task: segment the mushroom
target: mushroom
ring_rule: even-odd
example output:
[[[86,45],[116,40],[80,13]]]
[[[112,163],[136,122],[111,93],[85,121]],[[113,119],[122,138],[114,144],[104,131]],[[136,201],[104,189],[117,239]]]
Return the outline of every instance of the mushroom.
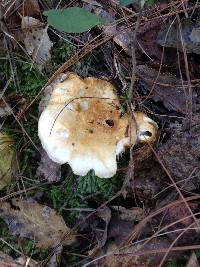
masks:
[[[155,140],[157,124],[141,112],[134,112],[134,119],[128,114],[122,115],[119,106],[119,100],[113,85],[105,80],[89,77],[83,79],[76,74],[69,73],[64,79],[54,85],[54,89],[47,105],[43,111],[39,119],[38,132],[42,145],[51,159],[56,162],[61,164],[68,163],[75,174],[85,176],[92,168],[98,177],[105,178],[113,177],[117,170],[117,164],[116,157],[126,150],[124,149],[139,142],[149,141],[150,142]]]

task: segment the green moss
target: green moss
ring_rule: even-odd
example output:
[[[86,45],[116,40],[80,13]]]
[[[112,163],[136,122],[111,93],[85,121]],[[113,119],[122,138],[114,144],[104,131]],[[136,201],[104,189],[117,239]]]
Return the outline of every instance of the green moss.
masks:
[[[2,240],[0,240],[0,251],[4,252],[4,253],[16,256],[19,256],[13,249],[19,250],[18,242],[17,241],[17,237],[10,235],[9,232],[8,228],[5,222],[1,219],[0,220],[0,236]],[[5,244],[8,243],[9,245],[9,246]],[[6,242],[3,242],[4,241]]]
[[[26,255],[31,255],[31,259],[32,258],[38,261],[38,260],[42,260],[48,256],[49,252],[49,250],[42,248],[38,248],[34,247],[34,242],[33,242],[30,240],[25,240],[24,247],[25,256]]]
[[[18,65],[21,65],[21,69],[19,74],[18,72],[18,76],[20,79],[20,88],[25,96],[34,96],[40,91],[47,80],[44,75],[35,68],[31,69],[29,64],[25,64],[24,62],[18,62]],[[20,68],[19,66],[18,68]]]
[[[168,262],[163,266],[168,267],[185,267],[189,258],[190,252],[188,251],[189,252],[185,252],[184,256],[183,254],[181,258],[180,257],[177,259],[169,260],[169,262]]]
[[[78,194],[83,195],[83,194],[87,196],[87,195],[94,194],[94,193],[99,195],[98,200],[100,201],[98,202],[106,201],[113,196],[117,189],[118,189],[119,183],[119,178],[117,175],[110,179],[103,179],[98,177],[94,175],[92,171],[85,175],[87,176],[77,178],[77,190]]]
[[[70,43],[63,40],[59,40],[59,41],[55,43],[51,51],[51,58],[50,62],[47,67],[47,71],[51,73],[55,72],[58,68],[74,54],[75,54],[75,47]]]
[[[62,184],[58,186],[53,186],[49,189],[47,189],[46,193],[48,197],[49,202],[52,204],[53,208],[61,212],[63,208],[69,209],[67,220],[71,222],[77,217],[80,213],[79,209],[91,207],[88,202],[93,202],[94,208],[99,205],[108,200],[119,190],[121,182],[122,182],[119,176],[117,175],[110,179],[104,179],[94,176],[93,172],[89,172],[86,176],[82,177],[78,177],[68,176]]]
[[[24,96],[35,96],[39,91],[45,83],[46,79],[43,73],[37,69],[34,65],[32,67],[31,63],[25,60],[21,57],[17,55],[12,55],[12,56],[11,60],[9,60],[9,55],[7,54],[1,54],[0,57],[0,71],[1,75],[5,78],[6,81],[8,81],[12,75],[12,70],[13,68],[14,74],[14,75],[13,79],[9,85],[7,90],[9,91],[7,92],[17,92],[23,95]],[[11,68],[10,63],[11,62],[11,63],[13,67]],[[13,80],[17,81],[15,82],[15,84]]]
[[[75,46],[71,43],[67,41],[61,40],[59,40],[59,41],[55,43],[51,51],[51,59],[49,63],[46,68],[47,73],[50,74],[54,73],[57,69],[61,66],[74,55],[76,54],[76,50]],[[88,53],[84,58],[79,60],[76,64],[74,64],[67,69],[66,71],[78,72],[80,74],[85,75],[87,72],[88,66],[92,67],[91,66],[92,54]]]

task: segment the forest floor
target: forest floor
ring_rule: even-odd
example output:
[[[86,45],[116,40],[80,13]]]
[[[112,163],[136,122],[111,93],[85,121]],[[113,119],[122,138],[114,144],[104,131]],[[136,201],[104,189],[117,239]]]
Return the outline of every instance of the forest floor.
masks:
[[[0,158],[0,267],[41,266],[54,267],[58,266],[153,267],[160,266],[173,267],[198,267],[200,256],[200,216],[200,74],[200,2],[196,0],[166,0],[148,1],[141,7],[143,1],[91,0],[76,1],[40,0],[7,0],[0,3]],[[51,160],[43,149],[38,134],[38,122],[41,112],[39,108],[45,96],[45,88],[53,83],[60,73],[74,72],[83,77],[94,77],[106,80],[115,86],[120,102],[121,113],[142,111],[159,125],[156,142],[133,146],[118,158],[118,167],[116,175],[107,179],[97,177],[92,169],[86,176],[75,175],[68,164],[59,165]],[[46,10],[65,9],[70,7],[78,7],[103,18],[106,23],[100,24],[80,33],[67,33],[47,24],[47,17],[42,13]],[[73,26],[78,27],[81,23],[76,17],[77,21]],[[100,147],[103,140],[99,140]]]

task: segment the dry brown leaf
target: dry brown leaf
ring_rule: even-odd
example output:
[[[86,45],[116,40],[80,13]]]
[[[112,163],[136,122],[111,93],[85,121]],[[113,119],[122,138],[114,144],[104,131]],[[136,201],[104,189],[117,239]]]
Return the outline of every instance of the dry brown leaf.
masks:
[[[10,256],[0,251],[0,266],[3,267],[25,267],[23,266],[32,267],[36,267],[36,262],[30,259],[27,259],[27,261],[21,257],[17,259],[14,259]]]
[[[22,264],[16,262],[13,258],[6,254],[0,251],[0,266],[3,267],[23,267],[23,265],[20,265]]]
[[[108,25],[99,26],[103,31],[106,36],[114,36],[113,41],[118,45],[128,54],[130,55],[131,53],[131,31],[124,25],[116,25],[115,20],[116,19],[114,14],[111,14],[111,9],[109,13],[103,9],[104,8],[98,7],[98,8],[94,6],[94,13],[100,16],[105,20]],[[119,33],[120,31],[120,35]]]
[[[12,112],[11,108],[7,105],[1,100],[0,101],[0,117],[2,118],[12,114]]]
[[[176,111],[185,114],[187,111],[187,102],[189,98],[186,83],[184,87],[183,87],[180,79],[168,73],[162,74],[164,73],[159,74],[157,70],[149,68],[148,66],[144,65],[141,65],[137,66],[137,75],[139,76],[140,80],[141,81],[139,81],[147,95],[151,92],[151,93],[149,97],[153,99],[157,102],[157,101],[161,101],[166,108],[171,111]],[[153,87],[154,81],[155,81],[157,76],[158,76],[155,87]],[[193,97],[195,94],[195,92],[193,92]]]
[[[40,154],[41,156],[41,160],[37,169],[37,176],[41,176],[48,180],[50,182],[58,182],[61,178],[61,165],[57,163],[52,161],[48,156],[46,152],[43,149]]]
[[[199,188],[200,178],[199,160],[198,156],[197,151],[200,146],[200,117],[198,114],[193,116],[193,119],[191,120],[190,125],[185,128],[183,125],[177,126],[175,129],[171,129],[172,134],[170,139],[169,139],[164,143],[159,145],[158,152],[160,158],[165,166],[172,176],[176,182],[180,181],[178,186],[188,191],[191,191]]]
[[[8,225],[10,233],[21,237],[25,237],[36,241],[36,246],[39,247],[50,248],[55,246],[61,240],[62,236],[70,231],[70,229],[65,223],[62,217],[55,212],[56,211],[47,206],[41,205],[34,201],[30,200],[27,201],[17,200],[16,199],[12,201],[12,206],[7,202],[2,202],[0,210],[0,217],[5,220]],[[62,243],[66,245],[69,245],[75,241],[75,237],[72,233]]]
[[[147,20],[142,23],[139,28],[137,34],[137,41],[140,47],[141,52],[143,52],[155,61],[159,60],[160,61],[161,56],[162,58],[162,48],[157,44],[156,40],[158,32],[161,28],[164,20],[163,16],[162,18],[154,20]]]
[[[192,214],[190,212],[186,206],[182,204],[178,205],[176,205],[166,210],[161,214],[154,218],[154,224],[161,228],[167,227],[167,226],[171,225],[173,226],[168,227],[168,231],[167,235],[168,239],[172,241],[176,239],[179,235],[180,234],[179,230],[182,229],[187,229],[193,222],[193,218],[189,216]],[[185,234],[180,237],[177,242],[178,245],[185,244],[190,245],[188,244],[193,244],[198,235],[197,230],[189,228],[185,233]],[[195,211],[198,207],[198,203],[192,202],[190,202],[189,205],[192,212],[196,212]],[[171,196],[171,200],[172,202],[174,196]],[[174,223],[174,222],[179,222],[175,224]]]
[[[107,240],[107,238],[108,226],[111,219],[111,211],[108,207],[104,207],[104,208],[99,210],[97,214],[98,214],[98,215],[105,223],[105,228],[103,232],[101,231],[99,232],[98,247],[99,248],[103,247],[105,244]]]
[[[30,17],[26,16],[28,17],[22,17],[21,27],[25,37],[24,38],[24,43],[27,53],[31,56],[33,60],[36,64],[43,65],[49,60],[51,56],[50,54],[50,50],[53,45],[53,44],[50,40],[47,31],[47,27],[44,27],[44,24],[42,23],[37,19]]]
[[[110,208],[109,208],[105,206],[105,207],[99,210],[98,211],[96,215],[98,216],[98,222],[100,217],[101,224],[103,219],[104,224],[102,225],[105,225],[101,228],[97,222],[97,220],[92,220],[92,223],[91,221],[90,226],[93,230],[94,231],[97,242],[97,243],[92,250],[89,251],[89,254],[92,255],[96,255],[100,248],[104,247],[105,243],[106,244],[108,236],[108,228],[111,218],[111,212]]]
[[[55,267],[60,266],[61,260],[61,256],[63,247],[61,244],[59,247],[58,245],[55,249],[54,247],[53,254],[49,260],[46,266],[47,267]]]
[[[134,207],[129,209],[124,208],[126,207],[118,206],[112,206],[112,210],[113,209],[119,213],[118,215],[119,219],[129,221],[139,221],[143,219],[144,215],[143,209],[138,207]]]
[[[152,240],[148,243],[144,245],[140,244],[129,246],[124,246],[124,248],[120,248],[120,246],[118,246],[113,242],[108,243],[108,244],[101,255],[96,255],[95,259],[96,257],[98,260],[98,256],[104,256],[103,259],[99,260],[98,262],[98,266],[101,267],[122,267],[120,266],[127,267],[147,267],[158,266],[163,257],[163,253],[157,253],[158,250],[162,249],[166,249],[169,247],[170,243],[167,239],[161,239],[161,238],[157,240]],[[145,253],[145,251],[152,251],[153,249],[154,253]],[[171,252],[169,256],[173,255]],[[140,256],[136,254],[141,254]]]
[[[170,24],[165,24],[163,29],[158,32],[157,41],[158,44],[164,47],[171,47],[177,49],[179,49],[182,53],[183,49],[183,45],[182,43],[184,39],[184,46],[186,50],[187,53],[191,53],[200,54],[200,48],[199,27],[200,23],[198,19],[195,23],[191,18],[189,18],[181,20],[181,34],[177,34],[178,29],[179,25],[175,23],[168,25]]]

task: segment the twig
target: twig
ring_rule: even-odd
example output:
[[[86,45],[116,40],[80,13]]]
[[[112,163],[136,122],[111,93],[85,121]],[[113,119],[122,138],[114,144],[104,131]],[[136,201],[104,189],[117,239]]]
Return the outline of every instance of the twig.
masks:
[[[132,63],[132,71],[131,82],[129,90],[128,98],[129,102],[130,103],[132,99],[134,86],[136,79],[136,61],[135,48],[137,44],[137,31],[138,31],[141,20],[142,14],[143,9],[141,8],[138,14],[137,20],[136,22],[135,29],[132,33],[131,36],[131,45]]]

